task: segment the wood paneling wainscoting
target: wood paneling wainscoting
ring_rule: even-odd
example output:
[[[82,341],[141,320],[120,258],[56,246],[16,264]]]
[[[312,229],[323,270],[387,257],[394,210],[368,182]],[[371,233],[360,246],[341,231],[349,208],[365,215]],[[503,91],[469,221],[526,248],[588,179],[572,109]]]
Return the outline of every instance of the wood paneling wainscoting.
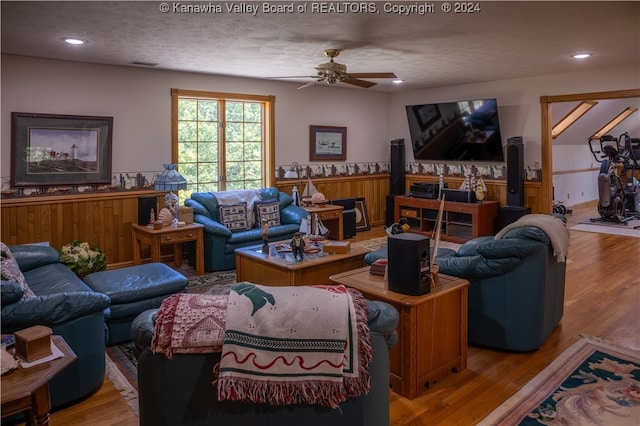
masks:
[[[96,244],[107,254],[108,269],[134,264],[131,239],[131,225],[138,222],[138,196],[158,196],[158,207],[163,205],[164,194],[153,190],[102,192],[35,197],[13,198],[2,199],[0,206],[1,218],[1,239],[5,244],[10,245],[44,242],[57,249],[75,239]]]
[[[323,193],[327,199],[354,198],[364,198],[370,223],[372,225],[382,225],[385,221],[386,197],[389,192],[389,173],[382,174],[347,176],[325,177],[312,177],[312,182],[318,191]],[[302,185],[298,179],[281,179],[276,181],[276,187],[281,191],[291,194],[294,185],[297,185],[300,195],[306,186],[307,182],[306,178],[302,178]]]
[[[1,219],[0,228],[2,241],[9,245],[43,242],[47,242],[56,249],[76,239],[97,244],[107,255],[109,269],[133,264],[133,255],[131,241],[131,223],[137,223],[138,196],[157,196],[159,208],[163,205],[164,194],[151,190],[131,191],[100,192],[60,195],[2,199],[0,206]],[[329,199],[356,197],[365,199],[370,224],[374,226],[385,224],[386,198],[389,192],[389,174],[321,177],[312,179],[314,186]],[[540,194],[541,182],[525,181],[525,203],[531,207],[533,213],[546,213]],[[506,205],[506,182],[501,180],[485,180],[489,200],[499,200],[501,205]],[[306,184],[306,180],[288,179],[276,180],[276,188],[290,194],[294,185],[298,185],[301,194]],[[406,189],[414,182],[438,182],[437,176],[407,174],[406,179]],[[451,188],[459,187],[464,178],[448,176],[445,180]]]

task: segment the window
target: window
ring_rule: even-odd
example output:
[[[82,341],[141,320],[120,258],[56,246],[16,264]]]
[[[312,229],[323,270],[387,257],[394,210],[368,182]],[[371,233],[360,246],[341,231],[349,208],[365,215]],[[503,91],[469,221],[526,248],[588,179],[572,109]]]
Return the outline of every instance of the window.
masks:
[[[172,89],[172,162],[177,163],[180,174],[185,177],[188,183],[187,190],[180,193],[181,202],[193,192],[247,189],[255,189],[273,185],[275,171],[273,125],[273,112],[274,96],[245,95]]]

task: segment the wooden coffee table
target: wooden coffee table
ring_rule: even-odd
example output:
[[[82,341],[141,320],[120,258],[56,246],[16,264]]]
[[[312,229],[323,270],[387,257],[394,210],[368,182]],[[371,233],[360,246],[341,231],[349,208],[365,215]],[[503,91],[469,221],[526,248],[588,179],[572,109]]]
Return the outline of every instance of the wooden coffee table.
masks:
[[[294,261],[290,253],[279,253],[276,257],[261,253],[261,245],[235,249],[237,282],[246,281],[257,284],[277,286],[293,286],[323,284],[331,284],[329,277],[333,274],[362,267],[364,263],[364,256],[370,250],[351,247],[350,252],[343,254],[332,254],[320,253],[316,255],[305,254],[303,261]]]
[[[440,274],[438,286],[428,294],[420,296],[411,296],[389,291],[383,276],[369,274],[369,266],[342,273],[329,277],[334,284],[341,284],[357,289],[368,299],[384,301],[394,306],[399,311],[398,342],[390,352],[390,378],[392,389],[397,393],[408,398],[413,398],[425,390],[430,384],[443,378],[453,371],[459,372],[467,367],[467,293],[469,282],[465,280]]]
[[[2,418],[21,412],[26,412],[27,424],[49,425],[49,412],[51,408],[49,389],[49,381],[76,359],[76,355],[61,336],[54,335],[50,338],[57,348],[63,353],[62,357],[26,368],[20,366],[16,369],[3,375],[1,381],[2,390],[1,394]]]

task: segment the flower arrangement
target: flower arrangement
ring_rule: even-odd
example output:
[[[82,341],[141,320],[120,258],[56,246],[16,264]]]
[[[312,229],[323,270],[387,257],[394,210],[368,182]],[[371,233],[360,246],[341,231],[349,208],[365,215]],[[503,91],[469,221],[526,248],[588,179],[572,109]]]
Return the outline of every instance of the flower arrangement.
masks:
[[[60,262],[64,264],[72,270],[78,277],[83,278],[92,272],[102,271],[106,269],[106,256],[98,246],[77,240],[73,240],[72,243],[65,245],[60,249]]]

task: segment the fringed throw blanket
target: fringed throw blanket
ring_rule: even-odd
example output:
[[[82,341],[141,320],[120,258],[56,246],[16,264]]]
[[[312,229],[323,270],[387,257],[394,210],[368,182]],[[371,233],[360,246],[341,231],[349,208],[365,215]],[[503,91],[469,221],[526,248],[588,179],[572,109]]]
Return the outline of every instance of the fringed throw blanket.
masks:
[[[298,287],[271,287],[241,283],[233,287],[229,296],[225,334],[217,384],[219,400],[239,400],[276,405],[304,403],[334,407],[349,398],[369,391],[368,365],[372,355],[366,318],[366,306],[361,293],[348,291],[344,286]]]
[[[515,228],[533,226],[539,228],[549,236],[554,252],[558,262],[565,262],[570,241],[569,232],[563,220],[553,216],[541,214],[528,214],[520,218],[516,221],[506,226],[496,234],[495,239],[500,239],[510,230]]]
[[[187,294],[179,293],[165,299],[158,310],[155,323],[155,328],[151,346],[153,353],[164,353],[170,360],[174,353],[205,353],[221,351],[225,327],[225,319],[228,299],[228,295]]]

